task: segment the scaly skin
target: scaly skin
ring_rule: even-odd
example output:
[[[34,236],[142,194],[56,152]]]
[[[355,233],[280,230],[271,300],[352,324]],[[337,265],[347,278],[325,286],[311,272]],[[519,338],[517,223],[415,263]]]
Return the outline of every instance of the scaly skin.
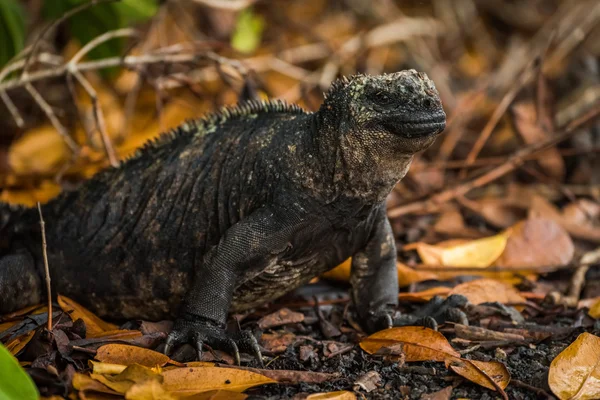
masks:
[[[75,192],[66,193],[44,206],[53,291],[74,298],[102,317],[153,320],[178,317],[166,347],[186,341],[196,344],[200,353],[203,343],[237,353],[238,345],[258,355],[257,345],[252,339],[237,341],[225,335],[223,328],[229,311],[241,311],[274,299],[330,269],[352,255],[352,293],[360,321],[368,332],[391,326],[398,293],[395,242],[385,211],[385,197],[405,174],[415,153],[429,147],[445,126],[445,116],[435,85],[423,74],[412,70],[377,76],[360,75],[334,82],[321,108],[315,114],[278,102],[248,102],[201,120],[188,122],[145,148],[118,168],[105,169]],[[0,209],[0,314],[40,301],[42,297],[40,238],[36,209],[23,209],[9,213]]]

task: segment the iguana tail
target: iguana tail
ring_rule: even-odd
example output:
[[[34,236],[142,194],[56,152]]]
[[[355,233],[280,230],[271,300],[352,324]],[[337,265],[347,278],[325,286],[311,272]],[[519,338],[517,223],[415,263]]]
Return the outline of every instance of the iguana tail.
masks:
[[[24,209],[14,207],[0,202],[0,315],[14,311],[41,302],[43,284],[40,273],[36,267],[35,258],[25,245],[17,240],[13,240],[13,224]]]

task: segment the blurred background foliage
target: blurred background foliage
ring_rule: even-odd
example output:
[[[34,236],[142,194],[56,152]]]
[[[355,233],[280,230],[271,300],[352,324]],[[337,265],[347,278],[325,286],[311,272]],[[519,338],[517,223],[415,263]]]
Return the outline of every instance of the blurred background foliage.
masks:
[[[88,8],[86,0],[0,0],[0,114],[8,117],[0,120],[0,201],[29,204],[50,199],[66,188],[71,188],[108,165],[128,157],[138,146],[182,122],[243,99],[277,97],[315,111],[331,82],[342,75],[391,72],[412,67],[425,72],[436,82],[448,116],[448,128],[437,144],[416,160],[410,173],[390,199],[390,206],[420,198],[482,173],[525,146],[551,138],[558,130],[595,107],[600,97],[600,3],[596,0],[532,0],[524,3],[507,0],[272,0],[95,0]],[[530,160],[500,182],[588,185],[600,183],[598,154],[600,130],[595,125]],[[39,95],[36,99],[26,85],[29,81]],[[84,10],[64,18],[70,11],[84,6]],[[35,44],[35,55],[28,53]]]

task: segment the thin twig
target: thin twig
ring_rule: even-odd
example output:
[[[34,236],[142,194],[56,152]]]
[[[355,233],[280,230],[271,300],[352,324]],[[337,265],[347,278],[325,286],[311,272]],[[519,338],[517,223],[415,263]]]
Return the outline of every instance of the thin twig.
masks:
[[[106,130],[105,120],[101,109],[98,100],[97,92],[82,74],[76,71],[71,74],[75,77],[87,93],[91,100],[94,119],[97,129],[99,133],[108,159],[111,165],[115,167],[118,166],[118,160],[111,142]]]
[[[59,120],[52,109],[52,108],[45,100],[39,92],[35,89],[31,83],[26,83],[25,86],[26,89],[42,109],[54,127],[63,138],[65,142],[74,154],[77,154],[79,150],[78,146],[75,142],[70,136],[67,130]]]
[[[45,270],[45,277],[47,294],[48,304],[48,318],[47,327],[48,331],[52,331],[52,305],[51,286],[51,282],[47,252],[47,246],[45,230],[45,222],[43,218],[41,206],[40,202],[37,202],[37,206],[39,215],[39,221],[41,229],[43,257]]]
[[[43,29],[35,40],[25,60],[20,79],[25,79],[28,75],[30,66],[33,58],[40,44],[46,35],[47,35],[59,25],[76,14],[87,9],[88,8],[98,4],[116,2],[121,0],[91,0],[90,2],[82,4],[68,11],[49,25]]]
[[[11,115],[19,128],[23,128],[24,124],[24,121],[19,112],[17,108],[5,91],[0,91],[0,97],[5,104]]]

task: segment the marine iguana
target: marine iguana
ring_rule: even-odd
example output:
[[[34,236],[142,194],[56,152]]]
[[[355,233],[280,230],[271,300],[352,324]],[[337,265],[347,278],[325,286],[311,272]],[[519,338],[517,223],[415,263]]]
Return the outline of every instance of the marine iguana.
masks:
[[[155,320],[178,317],[165,345],[167,354],[176,343],[192,342],[200,355],[204,344],[232,352],[239,362],[238,349],[261,355],[253,335],[245,332],[237,337],[229,336],[223,328],[229,311],[242,311],[272,300],[305,283],[352,256],[352,295],[361,324],[368,333],[392,326],[398,292],[395,240],[386,215],[385,199],[396,183],[405,176],[414,154],[430,146],[445,126],[445,113],[433,82],[423,73],[410,70],[376,76],[358,75],[333,82],[319,111],[312,113],[280,101],[248,101],[201,119],[187,122],[146,146],[118,167],[102,171],[75,191],[67,192],[43,206],[53,291],[74,298],[100,316],[116,319],[140,319]],[[44,294],[43,267],[37,209],[9,210],[6,205],[0,207],[0,315],[42,301]]]

